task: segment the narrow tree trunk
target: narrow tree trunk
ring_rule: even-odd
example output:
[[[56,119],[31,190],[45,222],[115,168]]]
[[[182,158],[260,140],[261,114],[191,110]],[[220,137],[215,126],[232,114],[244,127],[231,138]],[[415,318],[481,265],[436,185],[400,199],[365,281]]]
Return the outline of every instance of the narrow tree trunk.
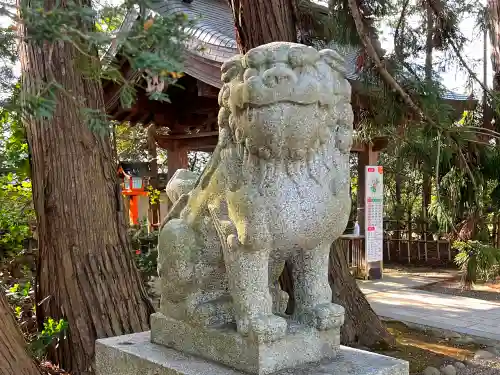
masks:
[[[487,23],[489,30],[491,46],[492,49],[491,56],[493,74],[493,90],[496,92],[500,91],[500,4],[499,0],[487,0],[487,18],[488,22]]]
[[[36,299],[40,305],[36,308],[40,324],[48,317],[67,320],[69,324],[69,336],[50,355],[53,362],[75,375],[93,373],[94,344],[97,338],[119,335],[148,329],[149,314],[154,310],[142,284],[131,254],[124,220],[123,207],[109,135],[101,136],[90,130],[80,110],[85,107],[104,111],[102,90],[99,83],[85,78],[78,69],[84,57],[69,43],[61,41],[40,46],[23,39],[20,48],[24,92],[33,95],[42,91],[43,85],[54,80],[63,87],[64,93],[58,89],[56,110],[50,121],[30,117],[25,122],[32,163],[33,199],[37,215],[39,242]],[[55,0],[44,0],[45,9],[66,4]],[[20,26],[21,38],[26,31]],[[90,6],[90,2],[79,5]]]
[[[294,0],[228,0],[233,12],[237,36],[237,40],[240,52],[245,53],[250,49],[274,41],[297,42],[296,16],[294,8]],[[344,255],[334,251],[332,255],[333,260],[330,269],[330,275],[333,279],[332,284],[334,294],[333,300],[346,308],[346,323],[342,329],[342,343],[346,345],[358,343],[368,346],[373,346],[380,342],[393,343],[393,339],[372,309],[350,273]],[[292,313],[294,308],[292,273],[292,266],[287,263],[280,279],[281,288],[289,294],[290,298],[287,313]]]
[[[0,375],[41,375],[41,372],[33,360],[27,352],[26,344],[15,319],[5,297],[4,291],[0,287],[0,371]]]
[[[494,120],[494,129],[498,131],[500,122],[500,117],[496,108],[498,108],[498,94],[500,91],[500,0],[487,0],[487,13],[486,17],[487,21],[487,26],[489,31],[491,46],[491,59],[493,74],[493,92],[496,97],[490,105],[492,112],[488,119],[488,123]]]
[[[395,187],[396,209],[396,229],[394,238],[396,239],[397,246],[397,254],[398,260],[401,256],[400,251],[401,236],[402,228],[403,230],[402,223],[402,217],[404,217],[402,201],[402,178],[398,167],[398,169],[395,174]]]
[[[427,4],[427,13],[426,32],[427,32],[426,43],[425,78],[427,83],[429,86],[432,82],[433,56],[433,47],[434,25],[434,14],[432,8]],[[423,173],[422,198],[422,238],[425,242],[427,240],[428,222],[428,208],[430,203],[432,190],[430,172],[424,168]]]

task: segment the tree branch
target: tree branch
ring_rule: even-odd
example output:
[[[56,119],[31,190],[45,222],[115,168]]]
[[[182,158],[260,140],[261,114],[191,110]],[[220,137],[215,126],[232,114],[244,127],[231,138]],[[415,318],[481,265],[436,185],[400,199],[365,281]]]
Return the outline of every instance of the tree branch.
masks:
[[[438,129],[440,128],[432,119],[427,116],[398,83],[387,70],[377,53],[369,37],[365,31],[364,25],[356,0],[348,0],[349,5],[358,33],[368,55],[373,61],[380,75],[386,84],[401,96],[404,102],[419,118]],[[466,170],[474,186],[476,186],[475,179],[464,155],[459,145],[458,141],[451,137],[456,144],[458,153],[462,161],[464,162]]]
[[[399,94],[405,103],[416,115],[432,124],[434,123],[432,120],[428,119],[419,107],[397,82],[387,70],[377,53],[373,45],[369,36],[366,31],[356,0],[348,0],[349,6],[359,35],[368,56],[373,60],[374,64],[385,83],[396,92]]]
[[[403,48],[402,47],[400,39],[400,32],[401,28],[403,25],[403,21],[406,15],[406,11],[410,0],[406,0],[403,5],[403,6],[394,34],[394,39],[395,53],[396,57],[400,60],[404,60],[402,57]]]
[[[399,63],[401,63],[415,78],[415,79],[419,80],[418,74],[416,72],[408,63],[407,64],[403,55],[403,49],[400,36],[400,31],[404,25],[403,25],[409,3],[410,0],[406,0],[403,5],[403,7],[395,30],[394,37],[394,49],[395,55]]]
[[[450,37],[448,41],[454,52],[462,65],[467,71],[470,76],[477,82],[478,82],[482,89],[492,98],[495,98],[491,92],[479,78],[478,78],[476,73],[472,71],[472,70],[468,65],[462,55],[457,45],[454,40]],[[433,0],[427,0],[427,4],[432,10],[436,17],[440,18],[444,18],[443,11],[438,8]]]

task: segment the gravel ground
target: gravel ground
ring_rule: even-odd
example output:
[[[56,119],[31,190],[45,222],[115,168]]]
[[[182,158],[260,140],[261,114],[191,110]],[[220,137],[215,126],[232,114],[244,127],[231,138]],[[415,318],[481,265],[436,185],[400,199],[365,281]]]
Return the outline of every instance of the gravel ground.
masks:
[[[485,360],[475,359],[467,361],[465,369],[460,369],[457,371],[457,375],[500,375],[500,357],[492,360]]]

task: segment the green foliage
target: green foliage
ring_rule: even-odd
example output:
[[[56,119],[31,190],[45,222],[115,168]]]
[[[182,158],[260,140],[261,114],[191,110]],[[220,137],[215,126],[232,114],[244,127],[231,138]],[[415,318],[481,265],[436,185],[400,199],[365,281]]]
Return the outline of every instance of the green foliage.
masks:
[[[25,132],[18,112],[10,108],[17,100],[19,93],[19,86],[17,86],[8,102],[9,106],[0,109],[0,259],[8,256],[12,256],[22,251],[25,240],[31,236],[30,225],[35,221],[35,215],[32,204],[31,184],[28,178],[30,173],[28,153],[28,147],[25,136]]]
[[[102,111],[98,109],[82,108],[81,112],[89,129],[102,137],[108,136],[110,131],[110,123],[106,114]]]
[[[16,314],[19,318],[21,312],[21,308],[20,304],[24,303],[29,298],[32,291],[32,287],[31,282],[28,281],[22,285],[16,282],[14,285],[7,289],[6,296],[12,305],[13,304],[15,307]]]
[[[431,203],[428,211],[431,216],[436,220],[437,225],[436,229],[442,232],[447,233],[451,232],[454,228],[454,224],[455,218],[451,215],[450,210],[442,200],[437,199],[434,195],[431,199]]]
[[[87,2],[70,1],[47,8],[42,0],[22,1],[19,11],[26,33],[25,41],[40,46],[45,45],[46,61],[53,61],[54,46],[58,43],[64,42],[74,47],[79,53],[75,58],[75,66],[85,79],[101,81],[113,81],[121,86],[120,99],[124,109],[132,106],[136,98],[136,87],[143,85],[141,77],[148,80],[157,75],[168,84],[174,84],[179,76],[170,72],[183,72],[182,46],[188,37],[184,30],[192,24],[183,13],[170,16],[162,16],[157,14],[153,17],[146,16],[152,12],[153,5],[146,1],[128,1],[118,6],[90,7]],[[70,87],[66,87],[64,82],[58,82],[50,72],[45,82],[37,82],[36,92],[23,92],[23,100],[17,110],[24,116],[33,116],[37,118],[50,119],[60,99],[73,101],[81,110],[81,114],[91,130],[104,136],[110,131],[109,121],[101,108],[89,107],[86,97],[80,97],[72,92]],[[123,75],[120,69],[110,58],[116,51],[139,75],[132,78]],[[121,27],[127,13],[133,14],[135,8],[140,9],[140,16],[137,20],[127,17],[128,24]],[[168,101],[166,94],[161,92],[153,92],[150,96],[150,100]],[[13,5],[11,10],[5,11],[16,22],[15,10]],[[100,59],[104,55],[104,68]]]
[[[68,328],[68,322],[63,319],[56,320],[50,317],[46,319],[40,331],[36,331],[36,306],[34,302],[34,296],[33,283],[29,281],[15,283],[6,289],[5,294],[9,303],[13,309],[16,317],[27,337],[29,344],[29,348],[34,356],[39,359],[43,358],[48,348],[56,346],[60,343],[60,341],[65,339]]]
[[[17,84],[10,93],[9,99],[5,101],[6,107],[0,107],[0,174],[5,174],[6,171],[15,172],[20,179],[26,178],[29,174],[28,147],[24,128],[21,121],[21,117],[19,112],[13,109],[18,102],[20,90],[20,86]]]
[[[487,280],[498,272],[498,267],[500,264],[500,249],[478,241],[457,241],[452,245],[459,251],[455,258],[455,262],[460,268],[462,272],[462,283],[463,287],[469,289],[478,279]]]
[[[16,79],[13,70],[14,65],[17,60],[17,47],[15,37],[15,30],[10,27],[0,27],[0,105],[3,105],[4,97],[7,97],[12,91],[14,87]]]
[[[101,9],[97,9],[97,15],[96,19],[95,28],[97,32],[108,33],[112,34],[117,32],[122,24],[125,18],[127,11],[127,5],[125,2],[117,6],[104,5]]]
[[[32,117],[40,119],[51,120],[57,104],[57,92],[63,88],[54,81],[53,80],[52,82],[45,84],[40,84],[36,95],[25,93],[23,100],[19,107],[15,109],[16,112],[20,112],[25,118]]]
[[[161,202],[160,197],[161,192],[159,190],[154,188],[150,185],[148,185],[146,189],[148,194],[149,199],[149,203],[153,205],[155,204],[159,204]]]
[[[30,226],[35,218],[31,197],[31,183],[28,181],[18,181],[12,173],[5,176],[0,176],[0,259],[8,255],[19,252],[23,249],[24,242],[31,235]]]
[[[35,357],[40,358],[43,356],[49,347],[59,345],[60,341],[66,339],[66,334],[69,326],[67,321],[63,319],[56,320],[49,317],[44,321],[42,330],[38,334],[35,340],[30,344],[30,348],[35,356]]]
[[[118,157],[120,161],[148,161],[147,146],[147,132],[145,128],[141,126],[132,126],[127,123],[117,124],[119,123],[114,123],[114,133],[116,144]]]
[[[145,220],[134,226],[129,229],[129,235],[131,239],[132,249],[134,256],[134,258],[144,280],[147,281],[152,277],[157,275],[157,259],[158,253],[157,248],[159,232],[157,230],[149,231],[147,221]]]

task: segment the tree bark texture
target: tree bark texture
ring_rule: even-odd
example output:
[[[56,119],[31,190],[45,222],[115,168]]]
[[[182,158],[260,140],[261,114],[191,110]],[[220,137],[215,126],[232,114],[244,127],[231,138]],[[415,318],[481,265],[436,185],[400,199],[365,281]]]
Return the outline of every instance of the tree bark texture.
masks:
[[[293,0],[228,0],[233,12],[237,36],[237,41],[241,53],[245,53],[250,49],[274,41],[283,41],[296,42],[297,38],[296,20]],[[346,310],[346,322],[342,329],[342,343],[346,345],[359,343],[368,346],[373,346],[381,342],[392,344],[393,338],[384,327],[378,317],[373,311],[349,270],[344,254],[333,251],[330,272],[331,283],[333,290],[333,301],[343,306]],[[288,293],[290,297],[287,313],[292,313],[294,308],[292,275],[292,265],[287,262],[280,278],[280,284],[283,290]]]
[[[294,0],[229,0],[229,4],[232,10],[235,23],[237,41],[240,52],[245,53],[252,48],[265,44],[278,41],[296,42],[297,38],[297,32],[295,24]]]
[[[0,287],[0,371],[0,375],[41,375],[41,372],[27,351],[26,343],[9,306],[4,293]]]
[[[491,57],[493,73],[493,90],[496,92],[500,91],[500,0],[488,0],[487,4],[488,20],[488,26],[490,34],[490,39],[492,51],[491,52]]]
[[[69,327],[68,337],[55,349],[49,353],[50,359],[67,371],[75,375],[93,373],[95,339],[147,330],[153,307],[142,284],[131,253],[124,220],[123,205],[109,136],[101,136],[90,130],[81,113],[83,107],[105,111],[102,90],[99,82],[86,79],[77,68],[84,57],[69,43],[60,41],[53,44],[35,45],[25,38],[26,29],[20,24],[20,53],[23,89],[25,93],[38,94],[43,84],[54,80],[65,89],[57,91],[57,106],[51,119],[27,118],[25,124],[31,156],[34,207],[37,213],[39,244],[36,297],[39,325],[48,317],[67,320]],[[45,0],[45,9],[64,4],[53,0]]]
[[[425,77],[427,84],[431,84],[432,82],[433,59],[434,35],[434,16],[432,8],[427,4],[426,14],[427,12],[426,33],[426,49],[425,72]],[[422,220],[423,238],[426,242],[428,227],[428,208],[431,202],[432,184],[430,172],[424,168],[423,173],[422,196]]]
[[[342,305],[345,309],[345,322],[341,330],[341,342],[345,345],[359,345],[371,347],[385,347],[396,344],[394,338],[388,331],[371,307],[362,291],[359,288],[354,277],[350,274],[349,267],[347,263],[347,256],[341,246],[340,247],[335,241],[332,245],[330,257],[329,278],[333,294],[333,302]]]

